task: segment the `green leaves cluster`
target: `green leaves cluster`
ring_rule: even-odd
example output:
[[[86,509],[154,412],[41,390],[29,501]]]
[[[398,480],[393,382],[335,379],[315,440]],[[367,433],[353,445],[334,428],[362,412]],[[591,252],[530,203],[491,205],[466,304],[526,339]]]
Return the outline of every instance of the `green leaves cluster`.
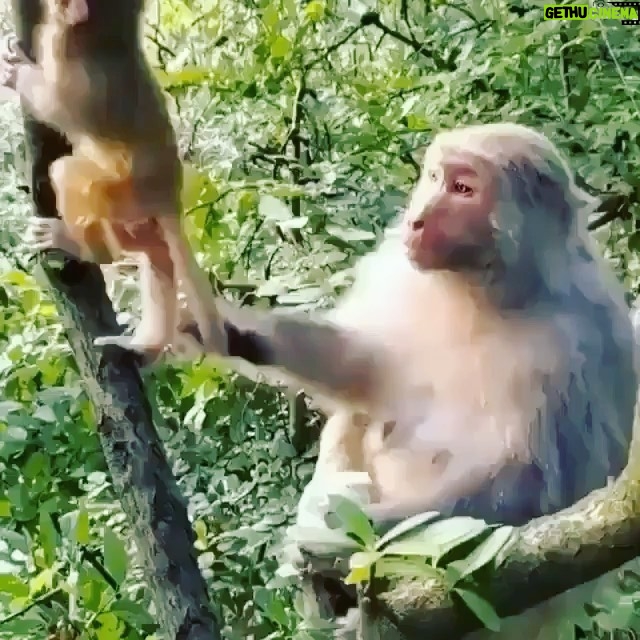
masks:
[[[397,579],[401,578],[418,579],[426,585],[434,581],[444,585],[451,592],[459,596],[488,629],[499,631],[500,621],[491,604],[479,595],[475,574],[490,563],[494,568],[499,566],[502,552],[513,539],[515,532],[511,526],[493,527],[480,520],[467,517],[458,517],[442,520],[437,512],[428,512],[411,517],[398,524],[381,537],[377,536],[366,516],[356,504],[345,498],[340,498],[335,507],[335,513],[345,534],[360,543],[361,549],[351,556],[349,561],[350,573],[344,581],[348,584],[367,583],[377,578]]]

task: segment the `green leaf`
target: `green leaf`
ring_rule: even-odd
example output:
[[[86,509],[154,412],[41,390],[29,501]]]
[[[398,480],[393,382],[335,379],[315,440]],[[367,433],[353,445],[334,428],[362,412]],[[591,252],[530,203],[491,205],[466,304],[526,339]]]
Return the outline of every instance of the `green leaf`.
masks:
[[[438,517],[440,514],[435,511],[421,513],[410,517],[397,524],[379,539],[376,544],[376,549],[380,550],[388,543],[404,534],[417,528]]]
[[[0,577],[0,592],[10,594],[15,597],[28,597],[30,592],[29,586],[19,578],[13,575],[2,574]]]
[[[23,408],[22,404],[18,402],[10,400],[5,400],[0,402],[0,420],[6,421],[9,414],[13,412],[17,412],[22,410]]]
[[[53,408],[49,406],[41,405],[33,412],[33,418],[49,424],[54,424],[58,422],[58,419]]]
[[[268,221],[282,222],[290,220],[294,217],[290,208],[281,200],[270,195],[262,195],[258,204],[258,212],[261,217]]]
[[[300,229],[304,227],[308,223],[309,219],[307,216],[298,216],[285,221],[277,223],[282,230],[296,229]]]
[[[29,585],[30,596],[34,596],[44,591],[49,591],[52,589],[55,575],[54,569],[48,568],[38,573],[30,580]]]
[[[110,574],[118,584],[122,583],[126,577],[128,564],[128,559],[125,546],[122,540],[109,527],[105,527],[104,531],[103,550],[105,567]]]
[[[475,593],[465,589],[461,589],[456,587],[453,591],[458,594],[466,605],[476,616],[483,624],[488,629],[495,632],[499,631],[501,624],[500,619],[492,605],[487,601]]]
[[[291,43],[289,39],[282,35],[280,35],[272,42],[270,51],[273,58],[282,58],[286,57],[291,49]]]
[[[346,228],[330,224],[326,226],[326,231],[331,235],[347,243],[352,242],[375,240],[376,236],[373,232],[360,229],[350,228]]]
[[[89,515],[86,509],[79,509],[75,530],[75,539],[78,544],[83,545],[87,545],[90,540],[90,526]]]
[[[424,558],[434,558],[439,554],[440,548],[437,544],[431,542],[429,538],[422,535],[391,542],[384,550],[385,555],[416,556]]]
[[[57,549],[59,544],[59,537],[49,513],[41,510],[39,519],[40,537],[40,541],[44,554],[44,560],[47,567],[51,567],[55,561]]]
[[[432,524],[412,535],[408,535],[401,540],[390,543],[385,549],[385,554],[406,555],[420,555],[434,558],[436,563],[442,556],[461,544],[476,537],[490,527],[485,522],[468,517],[455,517]]]
[[[381,553],[366,551],[360,551],[352,554],[349,560],[349,565],[350,569],[370,569],[372,565],[376,563],[381,557]]]
[[[269,3],[265,8],[261,16],[263,24],[269,28],[273,28],[279,23],[280,19],[277,6],[274,4]]]
[[[333,512],[341,522],[342,528],[346,533],[356,537],[367,547],[373,546],[375,538],[375,533],[370,521],[359,505],[343,496],[330,496],[330,512],[328,518]]]
[[[312,0],[305,6],[305,12],[309,19],[315,22],[320,20],[324,17],[325,11],[325,3],[318,0]]]
[[[370,579],[370,569],[362,567],[356,567],[358,568],[351,569],[347,575],[344,579],[344,583],[348,585],[355,585],[365,583]]]
[[[591,89],[588,81],[584,80],[577,91],[573,91],[569,96],[568,100],[570,108],[573,109],[576,115],[580,114],[589,101],[591,94]]]
[[[438,579],[443,580],[445,575],[445,571],[439,568],[433,567],[423,558],[415,557],[383,557],[375,563],[375,573],[376,577],[392,577],[419,578],[424,580],[433,579]]]
[[[47,462],[46,456],[40,451],[36,451],[30,455],[23,467],[23,473],[26,478],[30,479],[34,479],[41,474],[44,469]]]
[[[503,548],[512,538],[514,534],[514,528],[509,526],[502,526],[491,533],[489,537],[485,540],[471,553],[464,559],[455,561],[449,564],[447,569],[453,569],[456,573],[459,580],[473,573],[494,559]]]
[[[0,500],[0,517],[10,518],[12,514],[11,502],[7,500]]]
[[[455,517],[443,521],[437,522],[430,526],[425,530],[424,535],[428,535],[438,546],[440,550],[436,557],[436,561],[441,557],[456,547],[476,537],[491,527],[486,522],[469,517]]]

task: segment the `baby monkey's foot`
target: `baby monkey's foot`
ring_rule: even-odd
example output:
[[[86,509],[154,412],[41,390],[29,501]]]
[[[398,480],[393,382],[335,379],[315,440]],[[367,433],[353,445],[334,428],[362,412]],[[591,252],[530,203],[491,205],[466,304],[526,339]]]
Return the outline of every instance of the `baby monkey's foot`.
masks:
[[[101,346],[114,345],[126,350],[131,351],[141,356],[142,360],[142,366],[148,366],[158,364],[168,358],[172,359],[194,359],[202,355],[202,346],[192,334],[178,332],[170,344],[157,340],[142,339],[136,335],[103,336],[94,340],[94,346]]]
[[[139,336],[135,335],[126,335],[104,336],[96,338],[93,343],[95,347],[115,346],[134,353],[141,356],[141,366],[147,366],[156,364],[163,359],[165,355],[169,352],[169,346],[163,343],[156,341],[142,340]]]
[[[62,250],[77,258],[82,258],[82,251],[78,243],[73,240],[70,235],[68,229],[63,221],[57,218],[31,217],[29,220],[26,236],[26,244],[35,252],[44,251],[54,249]]]

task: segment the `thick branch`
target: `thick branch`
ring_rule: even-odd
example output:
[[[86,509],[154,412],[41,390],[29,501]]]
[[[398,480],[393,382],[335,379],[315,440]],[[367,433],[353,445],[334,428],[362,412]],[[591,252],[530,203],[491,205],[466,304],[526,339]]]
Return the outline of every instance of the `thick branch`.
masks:
[[[505,562],[481,589],[481,595],[492,603],[501,617],[515,615],[569,589],[599,577],[640,555],[640,482],[629,479],[628,474],[611,487],[594,492],[572,507],[554,515],[535,520],[520,529],[518,538],[509,551]],[[403,582],[381,597],[384,616],[394,623],[396,630],[387,629],[384,638],[424,638],[454,640],[479,627],[479,623],[464,605],[450,596],[444,585],[434,582],[427,585],[422,582]]]
[[[219,625],[210,607],[205,582],[198,568],[192,544],[194,537],[183,499],[179,492],[151,418],[151,411],[138,370],[131,356],[116,348],[105,350],[100,361],[92,347],[94,337],[118,330],[115,315],[105,289],[101,271],[95,266],[68,260],[61,270],[53,269],[43,261],[35,272],[50,285],[74,352],[79,371],[95,407],[100,438],[115,490],[126,514],[155,605],[155,614],[164,636],[182,640],[212,640],[220,637]],[[69,151],[67,143],[52,131],[25,115],[25,133],[31,164],[31,193],[39,216],[56,217],[55,200],[48,177],[48,168],[52,161]],[[32,31],[39,18],[40,0],[13,0],[19,39],[28,55],[32,50]],[[124,3],[130,0],[111,0]]]

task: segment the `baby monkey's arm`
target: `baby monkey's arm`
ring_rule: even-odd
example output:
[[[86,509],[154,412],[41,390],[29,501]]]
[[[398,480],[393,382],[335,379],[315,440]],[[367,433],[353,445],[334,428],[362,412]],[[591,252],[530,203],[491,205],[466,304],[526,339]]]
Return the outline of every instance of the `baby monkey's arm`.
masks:
[[[66,122],[65,111],[59,100],[53,85],[46,80],[42,67],[32,62],[22,50],[14,36],[4,38],[0,55],[0,85],[13,90],[17,93],[26,109],[37,120],[66,133],[70,123]]]

